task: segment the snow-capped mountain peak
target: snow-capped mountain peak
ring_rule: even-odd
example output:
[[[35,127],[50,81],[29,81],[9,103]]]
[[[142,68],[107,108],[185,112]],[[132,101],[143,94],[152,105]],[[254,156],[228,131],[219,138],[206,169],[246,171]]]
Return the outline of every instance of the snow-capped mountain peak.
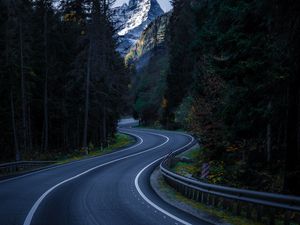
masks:
[[[142,4],[137,4],[137,7],[134,7],[135,5],[132,0],[129,4],[129,8],[133,8],[132,13],[128,14],[128,16],[127,20],[124,25],[123,29],[118,32],[119,35],[122,36],[126,34],[132,30],[133,29],[139,26],[145,21],[146,21],[148,17],[148,13],[151,5],[148,3],[151,1],[147,0],[143,0]]]
[[[118,50],[124,55],[128,52],[130,47],[136,43],[144,29],[154,20],[159,16],[164,13],[160,6],[156,0],[130,0],[128,4],[125,3],[121,6],[117,7],[113,9],[114,20],[116,21],[116,25],[119,30],[118,34],[121,38],[121,42]]]

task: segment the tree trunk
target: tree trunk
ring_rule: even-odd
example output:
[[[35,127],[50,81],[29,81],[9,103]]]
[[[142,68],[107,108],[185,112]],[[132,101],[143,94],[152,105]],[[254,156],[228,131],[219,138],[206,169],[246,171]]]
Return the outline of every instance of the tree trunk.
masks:
[[[18,138],[16,126],[15,109],[13,91],[13,81],[11,73],[10,76],[10,87],[11,85],[10,91],[10,95],[11,113],[11,120],[12,124],[13,136],[15,152],[15,159],[16,161],[20,161],[21,160],[21,156],[19,147],[19,143]],[[5,48],[6,64],[8,67],[9,55],[8,56],[9,49],[8,44],[10,37],[9,39],[8,30],[8,25],[6,22],[5,27]],[[9,7],[7,3],[7,11],[9,11]]]
[[[48,48],[47,29],[48,31],[47,22],[47,9],[45,9],[44,18],[44,49],[45,47],[44,53],[45,65],[45,69],[44,93],[44,143],[43,148],[44,146],[44,151],[47,152],[48,148]]]
[[[103,137],[102,141],[105,145],[107,143],[106,136],[107,138],[107,134],[106,127],[107,127],[106,122],[106,113],[105,104],[103,104],[102,109],[102,117],[103,115],[102,122],[102,133]]]
[[[11,101],[11,111],[12,121],[13,135],[14,139],[15,153],[15,159],[16,161],[20,161],[21,157],[20,153],[19,148],[18,140],[16,131],[15,114],[14,106],[14,102],[12,90],[11,91],[10,95]]]
[[[297,170],[299,170],[299,149],[298,142],[297,137],[298,139],[299,126],[298,128],[299,120],[299,92],[297,89],[297,83],[291,82],[289,90],[288,116],[287,131],[287,137],[286,160],[286,168],[285,183],[285,187],[286,191],[299,194],[299,184]]]
[[[77,117],[77,128],[76,143],[78,145],[76,145],[79,149],[80,145],[80,138],[81,140],[80,136],[81,138],[80,132],[81,128],[80,130],[80,119],[78,115]]]
[[[63,111],[62,109],[63,113],[63,148],[65,152],[68,148],[68,123],[66,117],[67,119],[67,112],[65,100],[65,96],[64,95],[62,103]],[[74,142],[76,141],[74,140],[72,141]],[[72,140],[72,138],[70,139]]]
[[[294,4],[289,5],[289,10],[286,12],[289,18],[284,26],[285,28],[288,27],[289,36],[288,40],[290,44],[289,49],[291,57],[292,62],[290,66],[291,68],[291,73],[289,78],[288,95],[288,106],[287,129],[287,144],[286,151],[285,180],[284,187],[286,191],[295,194],[300,194],[300,148],[298,139],[300,130],[299,123],[300,125],[300,84],[299,67],[298,63],[300,59],[300,46],[299,42],[300,34],[299,27],[300,29],[300,18],[299,14],[295,14],[294,10],[300,4],[296,1],[293,1]]]
[[[298,141],[297,139],[299,130],[298,126],[299,122],[299,111],[298,113],[299,107],[299,96],[297,96],[299,91],[296,91],[295,87],[290,87],[289,102],[288,112],[287,137],[286,160],[286,168],[285,185],[285,189],[290,192],[294,193],[298,192],[299,194],[299,187],[296,186],[294,182],[298,179],[297,176],[296,172],[299,166],[299,150]],[[291,85],[294,86],[296,85]]]
[[[27,148],[27,125],[26,116],[27,118],[26,111],[27,106],[26,95],[26,87],[25,82],[26,82],[24,70],[24,66],[23,49],[23,32],[22,23],[19,18],[19,32],[20,50],[20,59],[21,85],[21,90],[22,108],[22,124],[23,142],[23,151],[26,152]]]
[[[91,42],[90,40],[89,47],[88,55],[87,70],[86,83],[85,104],[84,121],[83,141],[83,148],[87,149],[88,148],[87,144],[87,140],[88,126],[89,112],[90,88],[90,77],[91,67],[90,69],[91,63],[91,55],[92,49]]]
[[[272,130],[271,121],[269,121],[267,127],[267,133],[266,137],[267,143],[267,162],[270,163],[272,155]],[[269,102],[268,107],[268,111],[271,112],[272,104],[273,103]]]
[[[28,114],[27,112],[28,118],[28,126],[27,124],[28,130],[27,129],[28,138],[28,151],[30,152],[33,148],[32,137],[31,118],[31,107],[29,103],[28,105]]]
[[[270,163],[272,155],[272,138],[271,138],[272,136],[271,123],[268,123],[267,128],[267,162]]]

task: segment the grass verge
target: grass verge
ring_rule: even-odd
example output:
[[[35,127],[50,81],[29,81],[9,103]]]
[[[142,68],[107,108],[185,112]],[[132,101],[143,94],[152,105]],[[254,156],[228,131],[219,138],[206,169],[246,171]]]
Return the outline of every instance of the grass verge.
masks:
[[[164,182],[162,178],[162,187],[164,186],[168,191],[173,190],[173,198],[188,204],[192,207],[208,213],[219,218],[221,218],[231,224],[238,225],[263,225],[268,223],[268,215],[262,215],[262,222],[255,222],[254,220],[250,220],[246,218],[246,212],[242,210],[241,212],[241,216],[238,216],[228,211],[225,211],[220,208],[211,207],[193,200],[188,199]],[[171,170],[174,172],[183,176],[197,178],[195,179],[201,180],[200,176],[201,174],[201,167],[204,162],[206,162],[203,149],[200,149],[199,146],[182,153],[177,156],[175,162],[172,166]],[[224,179],[224,174],[228,172],[225,167],[223,162],[210,161],[210,173],[205,182],[215,184],[219,184],[227,186],[232,186],[229,180]],[[284,225],[284,214],[281,212],[277,212],[275,224],[278,225]],[[252,216],[255,216],[257,212],[253,208]],[[298,218],[298,215],[295,214],[291,217]],[[298,223],[291,222],[290,225],[295,225]]]
[[[131,136],[126,134],[118,133],[117,133],[114,140],[112,144],[104,148],[100,148],[100,147],[93,149],[87,154],[82,155],[82,154],[79,153],[69,154],[60,158],[57,160],[57,164],[61,164],[77,160],[104,155],[125,147],[130,145],[134,143],[135,141],[135,139]]]
[[[103,148],[93,148],[87,155],[84,151],[76,150],[73,152],[65,154],[60,153],[48,155],[38,155],[33,158],[29,158],[29,156],[27,160],[57,161],[56,162],[56,163],[49,165],[58,165],[78,160],[104,155],[113,152],[130,145],[135,143],[135,139],[131,136],[126,134],[117,133],[114,139],[111,144],[107,147]],[[46,166],[40,166],[42,167],[29,168],[25,169],[19,168],[18,171],[11,170],[5,171],[0,171],[0,179],[3,179],[12,177],[29,172],[35,171],[41,169]]]

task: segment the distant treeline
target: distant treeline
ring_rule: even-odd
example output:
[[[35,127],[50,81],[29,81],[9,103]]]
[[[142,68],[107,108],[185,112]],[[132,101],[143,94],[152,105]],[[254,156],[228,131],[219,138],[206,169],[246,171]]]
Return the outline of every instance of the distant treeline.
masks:
[[[54,7],[51,0],[1,0],[0,5],[0,136],[0,161],[15,160],[37,158],[42,154],[62,153],[81,148],[87,149],[89,146],[106,145],[115,133],[117,120],[125,106],[128,84],[128,73],[124,65],[123,60],[115,50],[117,42],[110,11],[111,1],[103,0],[71,0],[61,1]]]
[[[243,183],[251,187],[260,187],[265,190],[282,191],[300,194],[300,83],[299,79],[300,27],[300,2],[296,0],[285,1],[273,0],[173,0],[174,9],[168,29],[168,45],[169,65],[166,73],[164,94],[157,105],[158,110],[153,119],[147,111],[141,111],[145,121],[150,120],[158,120],[167,128],[183,127],[193,133],[199,138],[207,157],[207,161],[225,162],[225,166],[221,172],[227,173],[223,177],[229,180]]]

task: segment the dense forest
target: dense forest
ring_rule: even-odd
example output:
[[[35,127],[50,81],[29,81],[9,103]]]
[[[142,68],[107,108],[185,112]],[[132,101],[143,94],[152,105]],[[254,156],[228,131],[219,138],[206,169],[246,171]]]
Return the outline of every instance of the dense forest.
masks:
[[[78,149],[88,150],[92,146],[106,145],[114,135],[118,119],[125,106],[128,86],[128,73],[124,65],[123,60],[115,50],[117,41],[110,11],[112,1],[84,0],[86,1],[69,0],[54,2],[50,0],[0,0],[0,105],[0,146],[1,150],[0,161],[28,159],[40,159],[42,155],[64,153]]]
[[[288,1],[272,0],[268,1],[252,0],[235,1],[231,0],[196,1],[176,0],[170,26],[170,64],[165,95],[167,104],[162,119],[163,124],[168,127],[179,124],[195,134],[200,140],[207,153],[207,160],[220,162],[225,161],[228,179],[233,180],[237,183],[243,182],[250,186],[275,186],[267,188],[276,189],[276,185],[288,192],[299,193],[300,187],[300,107],[299,56],[300,30],[299,19],[300,5],[298,1]]]
[[[117,121],[122,113],[128,111],[129,95],[133,98],[133,115],[147,125],[154,123],[169,129],[183,128],[199,139],[203,159],[210,163],[218,176],[216,183],[226,184],[263,190],[299,194],[300,188],[300,85],[299,77],[300,3],[296,0],[172,0],[173,12],[161,17],[146,29],[139,44],[143,46],[149,39],[152,50],[139,46],[130,55],[135,57],[147,49],[147,54],[137,63],[144,64],[135,69],[132,63],[126,67],[124,61],[116,51],[118,43],[111,7],[114,1],[104,0],[67,0],[54,2],[50,0],[0,0],[0,123],[0,161],[31,159],[41,159],[41,155],[65,153],[79,149],[86,151],[93,146],[107,145],[116,132]]]
[[[166,71],[161,77],[165,83],[163,95],[159,102],[148,110],[145,106],[142,111],[138,111],[140,116],[147,122],[158,121],[165,127],[169,129],[183,128],[192,133],[200,140],[206,161],[211,163],[220,175],[217,183],[226,184],[263,190],[300,194],[300,80],[299,82],[300,7],[299,1],[263,0],[210,0],[173,0],[173,11],[167,31],[168,60],[167,71],[164,66],[160,67],[160,71]],[[138,94],[137,99],[141,99],[143,95]],[[152,97],[148,97],[145,101],[151,101]],[[152,96],[156,96],[158,92],[153,92]]]

